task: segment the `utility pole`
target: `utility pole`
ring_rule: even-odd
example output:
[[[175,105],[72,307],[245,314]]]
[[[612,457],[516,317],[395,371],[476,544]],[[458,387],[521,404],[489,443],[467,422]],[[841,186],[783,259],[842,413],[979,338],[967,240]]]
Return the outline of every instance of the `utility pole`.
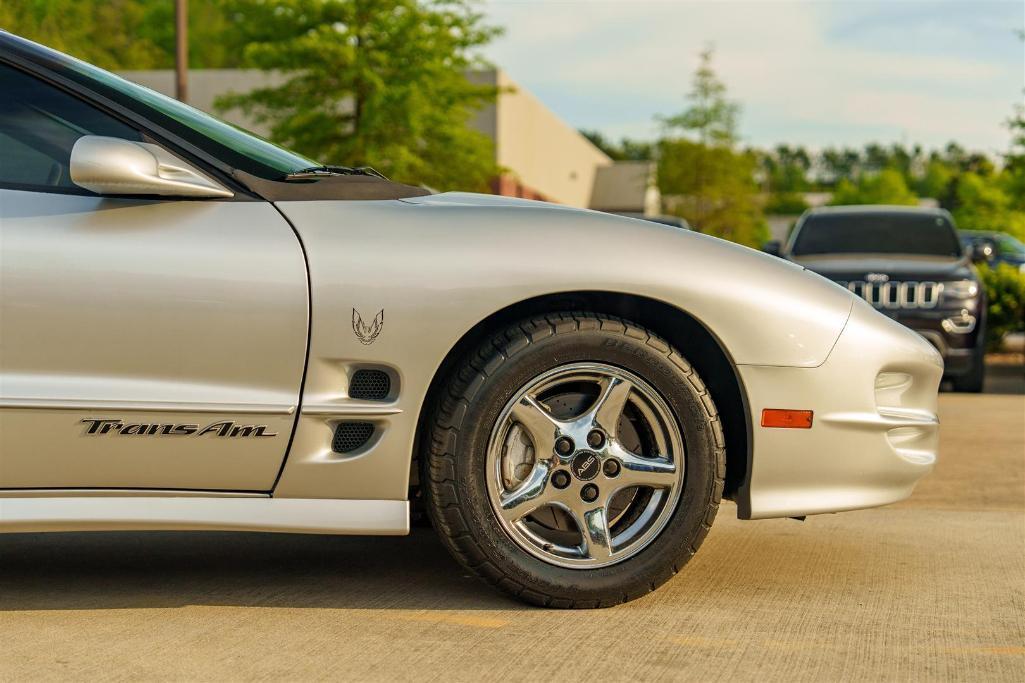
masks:
[[[175,96],[179,101],[186,102],[187,98],[188,54],[188,35],[187,0],[175,0]]]

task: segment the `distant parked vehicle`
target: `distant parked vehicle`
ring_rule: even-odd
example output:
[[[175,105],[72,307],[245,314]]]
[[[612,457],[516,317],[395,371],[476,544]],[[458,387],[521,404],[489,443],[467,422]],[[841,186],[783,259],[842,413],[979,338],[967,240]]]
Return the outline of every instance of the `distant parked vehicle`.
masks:
[[[1005,263],[1025,272],[1025,244],[1008,234],[995,231],[959,230],[962,245],[966,251],[976,251],[985,254],[987,261],[992,265]]]
[[[869,302],[875,308],[919,333],[937,348],[945,360],[944,378],[951,380],[956,391],[977,392],[983,390],[986,311],[985,291],[971,262],[987,261],[992,249],[981,243],[964,248],[948,211],[937,209],[879,206],[813,208],[800,218],[785,247],[778,242],[767,243],[764,250],[801,265],[832,280]]]

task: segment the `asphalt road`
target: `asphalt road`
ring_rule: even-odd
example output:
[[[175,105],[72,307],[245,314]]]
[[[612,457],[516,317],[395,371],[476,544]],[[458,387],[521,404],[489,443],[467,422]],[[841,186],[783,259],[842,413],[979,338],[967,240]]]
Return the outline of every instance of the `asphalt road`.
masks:
[[[739,522],[732,505],[725,505],[701,551],[679,576],[653,595],[611,610],[566,612],[523,608],[464,575],[427,530],[406,538],[358,538],[244,534],[127,533],[0,536],[0,680],[81,679],[229,679],[490,680],[753,679],[1025,680],[1025,379],[1019,367],[994,372],[990,389],[1001,394],[941,396],[941,463],[910,500],[887,508],[794,520]]]

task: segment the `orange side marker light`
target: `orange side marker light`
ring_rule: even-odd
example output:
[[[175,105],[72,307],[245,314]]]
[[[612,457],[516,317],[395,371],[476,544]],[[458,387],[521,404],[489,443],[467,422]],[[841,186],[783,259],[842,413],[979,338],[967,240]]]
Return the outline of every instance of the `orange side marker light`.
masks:
[[[773,428],[811,429],[813,421],[813,410],[768,409],[762,410],[761,427]]]

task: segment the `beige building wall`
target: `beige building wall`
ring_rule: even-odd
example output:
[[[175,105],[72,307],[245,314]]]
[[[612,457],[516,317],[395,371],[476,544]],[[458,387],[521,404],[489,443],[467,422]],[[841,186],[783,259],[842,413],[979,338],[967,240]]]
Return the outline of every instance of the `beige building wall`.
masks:
[[[612,164],[598,167],[589,208],[611,212],[635,212],[650,216],[660,213],[661,198],[656,182],[656,163],[649,161],[617,161]]]
[[[548,109],[532,94],[516,84],[501,70],[475,72],[471,77],[475,82],[495,85],[508,91],[500,95],[497,105],[485,107],[471,125],[494,138],[496,145],[496,161],[523,185],[550,200],[577,207],[590,207],[597,168],[612,165],[611,159]]]

